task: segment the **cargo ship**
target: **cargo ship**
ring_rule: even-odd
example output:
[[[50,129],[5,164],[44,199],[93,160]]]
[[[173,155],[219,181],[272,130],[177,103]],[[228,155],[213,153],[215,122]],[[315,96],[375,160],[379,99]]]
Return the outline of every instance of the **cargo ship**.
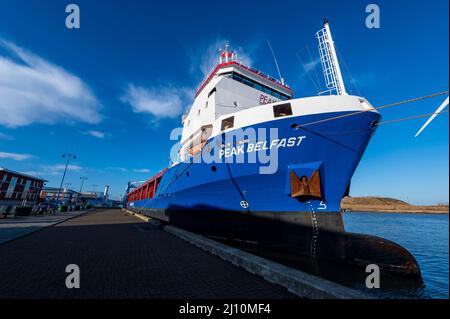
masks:
[[[348,94],[345,87],[329,25],[326,20],[324,26],[316,35],[326,87],[318,96],[294,98],[292,89],[281,79],[276,79],[240,62],[238,55],[226,47],[219,52],[218,64],[199,86],[192,106],[182,117],[183,130],[177,153],[168,167],[140,185],[128,184],[125,204],[127,209],[194,232],[214,238],[242,241],[320,259],[330,260],[362,266],[375,263],[385,270],[420,277],[420,270],[413,256],[404,248],[388,240],[372,236],[345,232],[340,206],[342,198],[349,194],[351,179],[377,126],[381,116],[366,98]]]

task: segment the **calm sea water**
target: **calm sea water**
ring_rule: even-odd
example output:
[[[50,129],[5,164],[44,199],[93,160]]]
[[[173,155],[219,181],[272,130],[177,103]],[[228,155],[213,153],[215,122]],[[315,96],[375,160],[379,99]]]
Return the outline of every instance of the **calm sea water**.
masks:
[[[430,298],[449,298],[449,218],[447,214],[408,214],[352,212],[343,214],[346,231],[351,232],[362,233],[379,236],[393,241],[401,245],[410,251],[414,256],[419,264],[425,284],[424,287],[406,293],[407,297]],[[398,292],[393,291],[391,296],[396,297]]]

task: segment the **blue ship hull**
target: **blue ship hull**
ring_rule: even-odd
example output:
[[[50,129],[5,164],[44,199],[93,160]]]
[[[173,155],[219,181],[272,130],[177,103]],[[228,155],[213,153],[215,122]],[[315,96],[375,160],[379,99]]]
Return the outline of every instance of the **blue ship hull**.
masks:
[[[279,147],[277,169],[274,174],[260,174],[261,163],[236,163],[237,157],[249,155],[235,155],[229,151],[231,163],[180,163],[170,168],[164,173],[153,198],[128,202],[127,209],[173,224],[193,232],[213,237],[251,242],[262,246],[313,257],[364,266],[373,262],[385,270],[420,277],[420,270],[413,256],[401,246],[382,238],[345,232],[340,209],[341,199],[348,193],[350,182],[380,118],[379,112],[365,112],[355,116],[345,116],[336,120],[319,122],[313,125],[301,125],[348,114],[343,112],[284,118],[260,124],[252,128],[278,129],[278,140],[289,139],[302,142],[292,147]],[[315,170],[320,172],[321,198],[292,197],[290,176],[293,171],[297,176],[310,176]],[[223,145],[229,132],[210,139],[204,150],[208,150],[208,145]],[[271,146],[273,141],[268,137],[263,144]],[[238,147],[240,143],[236,142],[228,147]]]
[[[153,198],[130,203],[130,209],[151,209],[170,210],[171,206],[186,210],[213,209],[217,210],[241,212],[309,212],[313,210],[319,213],[332,212],[339,212],[341,200],[349,186],[351,178],[374,131],[374,123],[379,120],[380,114],[373,112],[369,112],[336,120],[315,124],[298,129],[297,125],[318,121],[323,119],[346,114],[341,112],[289,118],[262,123],[253,129],[264,129],[277,128],[279,141],[284,138],[299,141],[300,137],[304,137],[298,146],[278,148],[278,168],[274,174],[260,174],[261,163],[237,163],[237,156],[233,155],[228,158],[233,163],[180,163],[165,172]],[[292,170],[298,175],[310,175],[316,168],[320,171],[323,199],[319,200],[302,201],[290,196],[289,176]],[[218,136],[208,143],[222,144],[224,136]],[[248,202],[248,207],[244,208],[240,205],[242,201]],[[273,142],[267,137],[267,146]]]

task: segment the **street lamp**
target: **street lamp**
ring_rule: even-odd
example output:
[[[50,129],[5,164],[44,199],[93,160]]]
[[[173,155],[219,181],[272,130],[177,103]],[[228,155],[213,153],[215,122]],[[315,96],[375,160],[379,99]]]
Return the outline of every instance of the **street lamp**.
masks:
[[[81,182],[80,191],[79,191],[81,194],[83,186],[84,182],[89,178],[85,177],[80,177]]]
[[[67,158],[64,171],[59,189],[57,195],[56,201],[56,205],[58,205],[60,195],[64,181],[65,176],[67,171],[68,165],[71,158],[76,159],[76,155],[75,154],[67,153],[62,155],[62,158]]]

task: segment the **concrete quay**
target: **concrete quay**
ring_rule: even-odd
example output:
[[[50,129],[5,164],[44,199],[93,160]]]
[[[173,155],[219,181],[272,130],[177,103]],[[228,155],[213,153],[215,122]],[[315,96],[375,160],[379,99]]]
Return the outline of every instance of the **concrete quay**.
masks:
[[[98,209],[88,213],[0,245],[0,299],[10,298],[69,299],[105,298],[124,299],[290,299],[299,298],[282,287],[268,282],[259,276],[254,275],[223,260],[161,229],[125,213],[118,209]],[[65,267],[70,264],[78,265],[80,272],[80,288],[68,289],[65,284],[68,274]]]
[[[138,214],[131,214],[118,209],[99,209],[74,216],[66,216],[62,220],[58,215],[41,223],[28,220],[29,224],[41,230],[26,235],[17,231],[18,237],[10,237],[0,245],[0,299],[46,299],[51,298],[64,299],[241,299],[355,298],[364,299],[369,296],[331,282],[276,263],[172,226],[165,226]],[[80,287],[69,289],[65,283],[69,275],[66,271],[67,265],[76,265],[79,269]],[[6,228],[0,227],[0,234]]]

